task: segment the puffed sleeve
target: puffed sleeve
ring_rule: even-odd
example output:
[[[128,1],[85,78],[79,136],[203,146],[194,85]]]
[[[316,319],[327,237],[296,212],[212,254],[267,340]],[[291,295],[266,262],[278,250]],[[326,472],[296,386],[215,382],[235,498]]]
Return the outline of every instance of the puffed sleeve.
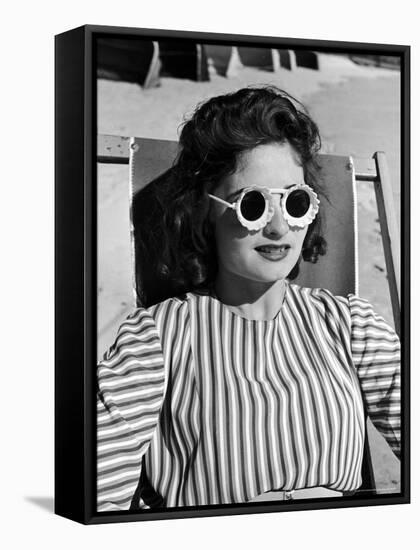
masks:
[[[165,383],[164,361],[158,332],[153,318],[146,309],[138,309],[121,325],[115,343],[105,355],[98,368],[97,431],[97,511],[125,510],[129,509],[140,478],[142,458],[148,449],[159,418],[159,414],[163,403]]]
[[[366,301],[350,294],[349,301],[351,316],[351,324],[352,334],[351,339],[353,361],[356,368],[362,391],[367,413],[375,426],[385,438],[396,456],[400,457],[400,344],[399,339],[394,330],[378,315],[374,312],[372,306]]]

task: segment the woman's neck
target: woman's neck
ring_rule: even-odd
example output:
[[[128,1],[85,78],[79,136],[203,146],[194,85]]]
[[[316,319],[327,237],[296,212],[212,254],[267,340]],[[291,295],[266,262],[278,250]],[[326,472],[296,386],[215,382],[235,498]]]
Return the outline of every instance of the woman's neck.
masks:
[[[286,281],[282,279],[274,282],[268,283],[250,280],[229,272],[219,272],[214,287],[217,298],[227,306],[234,312],[248,319],[257,320],[271,320],[275,318],[282,306],[286,285]]]

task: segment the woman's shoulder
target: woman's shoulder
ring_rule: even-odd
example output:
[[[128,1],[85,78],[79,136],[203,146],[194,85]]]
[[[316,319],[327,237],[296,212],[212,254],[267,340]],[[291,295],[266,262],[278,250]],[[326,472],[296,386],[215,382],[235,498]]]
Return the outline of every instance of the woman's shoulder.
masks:
[[[314,305],[321,305],[326,308],[331,309],[337,309],[348,312],[353,321],[360,318],[367,319],[373,319],[384,322],[382,316],[377,313],[374,306],[370,301],[353,293],[348,293],[344,296],[335,294],[326,288],[317,288],[303,287],[293,284],[291,286],[295,296],[300,297],[309,301]]]
[[[188,309],[188,301],[190,298],[190,293],[186,293],[176,296],[170,297],[164,300],[143,309],[150,316],[155,319],[161,315],[167,315],[176,312],[181,312]]]
[[[188,324],[187,319],[188,315],[187,306],[188,295],[173,297],[148,307],[141,306],[134,309],[119,326],[115,340],[113,344],[104,355],[103,360],[109,360],[122,355],[132,354],[138,357],[143,354],[148,357],[161,354],[164,345],[175,336],[175,332],[182,335],[183,330]]]
[[[350,330],[353,323],[353,318],[362,310],[372,310],[372,307],[368,301],[349,292],[346,296],[335,294],[327,288],[319,288],[305,287],[295,284],[289,284],[290,290],[289,296],[292,302],[304,308],[309,312],[325,319],[334,320],[336,324],[343,328],[346,326]]]
[[[336,295],[326,288],[308,287],[304,287],[293,283],[289,283],[290,293],[293,298],[313,305],[314,307],[321,306],[329,308],[336,308],[348,310],[349,308],[349,295],[345,296]]]
[[[140,306],[134,309],[120,326],[119,332],[129,331],[138,335],[153,328],[158,330],[158,334],[162,326],[166,327],[176,322],[178,330],[182,330],[182,326],[187,326],[190,316],[190,311],[195,309],[190,306],[208,299],[208,293],[189,292],[171,297],[154,304],[147,306]]]
[[[321,302],[329,304],[335,304],[341,307],[343,306],[349,309],[353,307],[370,308],[372,307],[368,300],[360,297],[353,293],[348,293],[345,295],[337,295],[328,289],[327,288],[311,287],[304,287],[293,283],[289,283],[289,286],[296,297],[300,296],[303,299],[310,300],[314,302]]]
[[[374,307],[368,300],[353,293],[349,293],[345,296],[336,295],[326,288],[316,288],[304,287],[294,284],[290,284],[292,299],[306,303],[310,307],[316,310],[324,316],[331,315],[345,321],[351,326],[352,332],[363,327],[369,327],[387,332],[394,332],[384,318],[376,312]]]

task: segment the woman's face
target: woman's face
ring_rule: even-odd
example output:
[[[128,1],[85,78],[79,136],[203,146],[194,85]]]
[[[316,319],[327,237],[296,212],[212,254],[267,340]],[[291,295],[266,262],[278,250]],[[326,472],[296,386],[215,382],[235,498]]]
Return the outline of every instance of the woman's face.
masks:
[[[214,201],[212,205],[212,219],[214,223],[218,260],[219,275],[238,276],[255,282],[270,283],[286,278],[297,262],[300,255],[307,228],[289,227],[283,216],[280,206],[280,195],[276,194],[272,196],[276,208],[272,219],[263,229],[251,231],[241,225],[234,210]],[[239,159],[237,171],[223,180],[213,194],[231,203],[237,200],[242,189],[253,186],[281,189],[304,183],[304,173],[297,154],[288,142],[261,145],[246,153]]]

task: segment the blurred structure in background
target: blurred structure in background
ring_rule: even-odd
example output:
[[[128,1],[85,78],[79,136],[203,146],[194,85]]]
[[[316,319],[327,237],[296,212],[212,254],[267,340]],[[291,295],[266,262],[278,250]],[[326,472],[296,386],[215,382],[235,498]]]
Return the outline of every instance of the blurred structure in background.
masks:
[[[274,71],[278,67],[276,61],[278,57],[277,50],[261,47],[262,48],[248,47],[239,47],[238,50],[239,58],[244,66],[253,67],[261,70]]]
[[[97,78],[137,83],[145,89],[160,85],[160,76],[177,78],[200,82],[210,81],[213,73],[229,78],[236,76],[242,67],[251,67],[263,71],[276,72],[283,69],[292,71],[299,67],[314,70],[320,70],[329,64],[329,58],[337,57],[337,54],[320,53],[306,49],[287,50],[262,47],[235,47],[231,46],[198,44],[187,40],[154,41],[127,37],[126,39],[114,38],[98,39],[97,48]],[[355,64],[400,70],[399,58],[394,56],[358,55],[344,55]]]
[[[161,62],[161,75],[201,82],[209,80],[208,62],[205,50],[203,46],[189,41],[172,40],[170,41],[159,42],[159,51]]]
[[[296,50],[294,51],[296,58],[296,65],[298,66],[315,70],[319,70],[318,54],[314,52],[306,50]]]
[[[396,70],[400,71],[400,58],[395,56],[368,55],[349,55],[350,59],[354,62],[360,65],[380,67],[383,68]]]
[[[153,41],[138,39],[107,39],[98,39],[97,44],[97,77],[112,80],[137,83],[145,88],[153,87],[159,84],[159,80],[161,64],[159,53],[159,46],[157,42]]]
[[[212,69],[217,74],[229,78],[237,76],[242,66],[242,64],[239,58],[237,48],[232,46],[216,45],[205,45],[204,49],[206,53],[209,64],[210,74]]]

